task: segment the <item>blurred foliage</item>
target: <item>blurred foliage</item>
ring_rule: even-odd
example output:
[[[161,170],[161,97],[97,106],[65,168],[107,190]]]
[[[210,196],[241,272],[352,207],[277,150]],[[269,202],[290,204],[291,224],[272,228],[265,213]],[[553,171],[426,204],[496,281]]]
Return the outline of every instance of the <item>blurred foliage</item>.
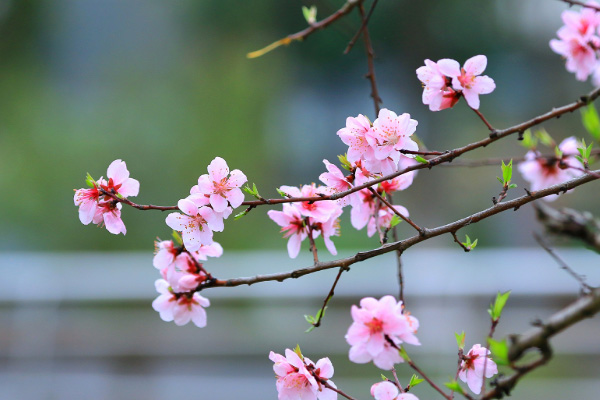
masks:
[[[73,189],[83,187],[86,173],[101,177],[112,160],[125,159],[132,176],[142,183],[136,202],[169,205],[184,197],[215,156],[225,157],[230,167],[242,169],[264,196],[278,197],[274,187],[317,181],[324,157],[333,162],[345,149],[335,134],[348,116],[362,113],[374,118],[368,83],[362,78],[367,68],[361,41],[346,57],[341,53],[359,25],[359,18],[353,14],[302,42],[283,47],[256,60],[245,59],[245,54],[306,26],[300,6],[317,4],[320,19],[339,8],[341,1],[279,1],[243,2],[221,1],[106,1],[102,0],[12,1],[0,1],[0,185],[3,195],[0,210],[0,250],[86,250],[149,249],[155,236],[169,237],[163,214],[125,209],[122,215],[129,232],[125,238],[110,235],[104,230],[80,224],[72,201]],[[426,59],[454,58],[462,62],[477,53],[489,56],[487,74],[496,80],[498,89],[482,101],[482,112],[498,127],[507,126],[573,100],[591,88],[565,71],[563,62],[547,45],[560,23],[561,3],[542,0],[420,2],[404,1],[381,2],[371,19],[371,34],[377,56],[377,76],[385,108],[408,113],[419,121],[418,134],[431,149],[446,150],[478,139],[487,134],[480,122],[462,102],[455,109],[433,114],[421,102],[421,88],[414,72]],[[414,185],[396,199],[421,226],[440,225],[491,205],[491,197],[497,195],[496,169],[439,169],[421,172]],[[266,218],[266,209],[260,207],[238,221],[227,220],[225,232],[214,236],[226,248],[285,247],[277,226]],[[527,217],[512,215],[479,224],[464,232],[479,238],[481,246],[529,243],[533,213],[521,210]],[[335,240],[339,247],[370,247],[378,242],[350,228],[348,211],[342,219],[342,237]],[[469,155],[473,158],[493,156],[519,157],[525,152],[513,138]],[[585,134],[577,115],[544,124],[555,137]],[[598,208],[589,200],[595,189],[584,188],[560,201],[573,207]],[[415,233],[401,223],[401,237]],[[438,240],[433,245],[452,245],[452,240]]]

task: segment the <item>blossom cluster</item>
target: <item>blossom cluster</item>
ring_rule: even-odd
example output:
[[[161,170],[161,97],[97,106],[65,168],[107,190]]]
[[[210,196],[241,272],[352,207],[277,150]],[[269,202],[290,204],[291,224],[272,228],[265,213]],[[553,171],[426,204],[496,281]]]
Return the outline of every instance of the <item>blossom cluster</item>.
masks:
[[[498,373],[497,365],[490,357],[491,352],[487,349],[479,344],[475,344],[463,358],[463,360],[460,365],[458,378],[467,383],[470,390],[476,394],[480,393],[483,385],[484,373],[486,378],[490,378],[494,375]]]
[[[518,168],[524,179],[530,183],[532,191],[536,191],[581,176],[584,172],[578,168],[579,162],[575,156],[579,154],[578,149],[579,145],[575,137],[569,137],[562,141],[558,146],[559,154],[552,157],[543,157],[539,151],[533,150],[528,151],[525,157],[525,161],[519,164]],[[555,194],[543,197],[544,201],[553,201],[558,198],[559,194]]]
[[[328,387],[336,388],[335,384],[330,380],[334,373],[334,368],[329,358],[323,358],[314,363],[307,357],[304,357],[297,347],[297,352],[289,349],[285,349],[285,357],[280,354],[271,351],[269,355],[269,359],[274,362],[273,369],[277,377],[276,385],[278,393],[278,400],[294,400],[298,399],[307,400],[337,400],[337,393]]]
[[[337,166],[323,159],[327,172],[320,174],[319,179],[326,186],[306,185],[299,187],[283,186],[279,188],[279,192],[291,198],[313,198],[341,193],[374,179],[409,167],[417,163],[410,152],[418,151],[418,145],[411,137],[416,129],[417,121],[410,118],[409,114],[398,115],[387,109],[382,109],[377,119],[372,123],[363,115],[347,118],[345,127],[336,132],[344,144],[349,146],[346,156],[341,157],[344,167],[350,171],[346,176]],[[339,218],[345,206],[351,206],[351,224],[359,230],[367,226],[367,233],[369,237],[378,231],[382,232],[390,228],[395,212],[377,199],[376,193],[385,196],[405,189],[412,184],[416,171],[410,171],[392,179],[347,195],[336,200],[302,201],[284,204],[282,211],[270,210],[268,215],[281,229],[288,241],[288,254],[294,259],[301,249],[301,242],[307,238],[315,239],[322,234],[327,249],[335,255],[337,251],[331,237],[339,235]],[[401,205],[394,205],[394,210],[404,216],[409,217],[408,210]]]
[[[420,345],[419,339],[415,335],[420,324],[417,319],[404,310],[402,301],[396,301],[393,296],[383,296],[380,300],[370,297],[363,298],[360,302],[360,307],[353,305],[351,309],[351,314],[354,322],[350,327],[345,337],[347,342],[351,345],[349,356],[350,360],[356,363],[365,363],[373,361],[376,366],[382,369],[389,370],[393,368],[394,364],[404,362],[398,351],[402,343],[407,343],[413,345]]]
[[[453,107],[463,95],[470,108],[478,109],[480,105],[479,94],[490,94],[495,88],[495,82],[489,76],[481,76],[487,65],[487,57],[483,55],[477,55],[467,60],[461,69],[458,62],[452,59],[441,59],[436,62],[426,59],[425,65],[416,70],[417,76],[424,86],[422,98],[423,103],[429,105],[430,111],[438,111]]]
[[[600,47],[599,26],[600,28],[600,13],[592,7],[600,7],[598,3],[591,1],[586,4],[590,7],[583,7],[579,12],[571,10],[564,10],[561,16],[564,24],[557,32],[558,39],[552,39],[550,42],[551,49],[562,56],[566,59],[566,69],[570,72],[575,73],[577,79],[584,82],[590,75],[594,75],[592,79],[595,86],[600,86],[600,63],[598,59],[598,51]]]
[[[90,188],[84,188],[75,190],[74,201],[75,205],[79,207],[79,219],[85,226],[92,222],[100,226],[105,226],[110,233],[117,234],[121,233],[126,234],[126,228],[121,218],[121,204],[108,194],[122,198],[138,196],[140,183],[135,179],[129,177],[129,172],[124,161],[117,159],[110,164],[107,170],[107,180],[103,177],[95,180],[88,175],[87,183]]]

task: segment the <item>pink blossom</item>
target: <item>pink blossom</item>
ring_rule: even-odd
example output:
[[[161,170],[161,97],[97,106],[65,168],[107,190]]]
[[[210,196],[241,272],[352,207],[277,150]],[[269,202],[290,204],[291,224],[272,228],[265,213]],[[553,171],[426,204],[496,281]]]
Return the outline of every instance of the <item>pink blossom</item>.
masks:
[[[336,387],[330,379],[333,375],[334,371],[332,364],[328,358],[320,359],[315,365],[311,360],[306,357],[302,358],[292,350],[286,348],[285,353],[285,357],[271,351],[268,358],[274,362],[273,370],[278,378],[276,384],[279,400],[333,400],[337,399],[337,393],[327,388],[317,380],[326,382],[333,387]]]
[[[391,296],[384,296],[379,300],[369,297],[363,298],[360,303],[360,308],[353,305],[351,311],[354,322],[350,327],[345,337],[351,348],[349,354],[350,360],[357,363],[365,363],[373,361],[378,368],[390,370],[394,364],[402,362],[397,347],[404,342],[415,345],[421,344],[414,334],[418,325],[416,318],[407,316],[402,313],[402,302],[398,302]]]
[[[391,180],[382,182],[379,184],[382,190],[389,195],[396,191],[400,191],[404,190],[410,186],[413,182],[414,178],[418,171],[414,170],[403,174],[396,177]],[[398,165],[400,171],[414,165],[418,165],[418,162],[412,158],[401,156]]]
[[[328,171],[329,172],[323,173],[319,176],[319,180],[323,182],[327,187],[330,194],[342,192],[352,188],[352,185],[344,175],[340,169],[326,160],[323,161]],[[353,194],[352,195],[346,196],[337,200],[338,204],[343,207],[350,204],[350,199]]]
[[[175,258],[174,263],[161,271],[163,277],[167,280],[174,292],[178,293],[187,292],[197,289],[200,284],[206,281],[206,274],[198,268],[196,263],[189,254],[184,252],[180,254]]]
[[[596,32],[596,30],[600,24],[600,13],[593,9],[588,7],[582,7],[579,13],[572,10],[566,10],[560,15],[565,25],[559,29],[557,35],[562,38],[571,35],[577,35],[584,39],[590,39]],[[593,6],[598,6],[598,2],[590,1],[585,4]]]
[[[339,221],[338,217],[343,213],[341,207],[338,211],[331,215],[331,216],[327,221],[323,222],[313,222],[312,219],[309,219],[309,224],[316,230],[321,232],[323,236],[324,242],[327,248],[332,255],[337,255],[337,251],[335,246],[331,239],[331,236],[340,236],[339,229],[340,231]]]
[[[577,140],[573,137],[569,137],[561,142],[558,148],[562,151],[563,155],[561,159],[555,157],[547,158],[542,157],[540,153],[536,151],[530,151],[525,155],[526,161],[519,164],[518,168],[524,179],[530,183],[532,191],[540,190],[566,181],[582,175],[582,171],[568,167],[579,167],[579,161],[573,156],[579,154],[577,150],[578,145]],[[547,201],[553,201],[557,199],[559,195],[555,195],[545,196],[543,199]]]
[[[442,73],[436,63],[426,58],[425,65],[416,70],[418,78],[425,86],[423,91],[422,100],[424,104],[429,105],[430,111],[439,111],[444,109],[453,107],[460,98],[460,92],[456,92],[451,86],[451,80]],[[437,63],[444,61],[445,60],[441,60]]]
[[[283,211],[279,211],[271,210],[267,213],[270,218],[281,227],[281,232],[284,233],[284,238],[290,237],[287,246],[287,247],[290,258],[296,258],[300,250],[302,241],[307,237],[308,231],[303,217],[295,204],[283,203]]]
[[[553,38],[550,42],[551,49],[556,53],[566,58],[566,70],[576,74],[576,79],[582,81],[586,80],[589,75],[593,73],[597,64],[596,52],[590,45],[587,39],[577,35],[566,35],[558,40]]]
[[[206,261],[208,257],[212,257],[219,258],[223,253],[223,248],[218,242],[213,242],[212,244],[206,245],[202,245],[197,251],[191,252],[195,259],[199,261]]]
[[[209,224],[215,224],[219,226],[219,221],[211,208],[204,206],[198,208],[192,201],[185,199],[181,199],[178,203],[178,208],[186,214],[172,213],[167,216],[166,221],[167,225],[173,229],[182,233],[183,242],[187,250],[194,251],[200,249],[201,245],[208,245],[212,243],[213,234]]]
[[[227,208],[228,203],[234,208],[239,207],[245,198],[240,188],[247,180],[246,176],[239,170],[237,169],[230,172],[227,164],[224,159],[217,157],[208,166],[208,173],[199,177],[198,182],[199,191],[210,198],[210,203],[213,209],[217,212],[222,212]]]
[[[371,130],[371,124],[367,117],[361,114],[356,117],[348,117],[346,121],[346,127],[338,130],[337,134],[343,142],[345,144],[349,146],[347,157],[348,161],[352,163],[356,162],[361,159],[370,159],[374,157],[373,150],[367,141],[366,136]]]
[[[210,301],[196,292],[192,294],[187,293],[182,295],[177,299],[177,303],[173,308],[173,319],[176,325],[181,326],[186,324],[191,321],[198,327],[202,328],[206,326],[206,311],[203,309],[210,306]]]
[[[480,94],[490,94],[495,88],[495,84],[493,80],[487,76],[479,76],[485,69],[487,65],[487,57],[483,55],[477,55],[467,60],[461,70],[457,61],[449,59],[440,60],[438,64],[440,71],[445,75],[452,78],[453,89],[461,91],[469,106],[474,109],[478,109],[480,104],[479,97]]]
[[[153,301],[152,306],[155,311],[159,312],[160,318],[164,321],[169,322],[174,320],[173,311],[177,301],[175,294],[170,290],[168,282],[163,279],[158,279],[155,283],[155,287],[157,291],[160,295]]]
[[[384,381],[373,384],[371,388],[371,395],[377,400],[419,400],[415,395],[408,393],[400,393],[398,387],[393,383],[389,381]]]
[[[317,222],[326,222],[331,216],[331,215],[337,212],[339,208],[338,204],[334,201],[325,200],[327,201],[315,201],[317,202],[306,201],[295,203],[299,212],[304,216],[313,218]],[[316,187],[314,183],[310,185],[304,185],[300,188],[289,186],[282,186],[278,189],[292,197],[317,197],[325,192],[326,187]]]
[[[371,216],[375,214],[376,197],[367,189],[363,189],[358,192],[352,204],[351,217],[351,224],[355,229],[360,230],[366,226]]]
[[[129,172],[124,161],[117,159],[110,164],[107,171],[108,182],[100,186],[107,192],[115,192],[123,197],[138,196],[140,183],[133,178],[129,178]]]
[[[471,391],[478,395],[481,392],[483,381],[484,368],[485,370],[485,377],[489,378],[498,373],[497,366],[491,359],[490,355],[490,351],[483,347],[479,344],[475,344],[464,357],[466,358],[461,363],[459,377],[462,381],[467,383]]]
[[[167,268],[174,263],[175,259],[180,253],[180,249],[177,249],[172,240],[165,241],[155,242],[155,255],[153,259],[153,266],[158,269],[162,269]]]
[[[409,114],[405,113],[399,116],[387,109],[381,109],[377,118],[374,122],[372,131],[367,133],[366,137],[368,142],[374,150],[375,159],[380,160],[384,160],[390,158],[394,164],[398,163],[400,155],[399,150],[418,150],[418,145],[409,137],[415,132],[418,122],[410,118]],[[379,171],[374,171],[367,166],[371,172],[381,172]],[[385,174],[391,172],[387,171],[380,171]],[[397,164],[393,172],[397,169]]]
[[[121,218],[121,203],[116,203],[113,201],[109,201],[105,202],[101,202],[96,205],[95,213],[92,222],[100,226],[104,225],[109,232],[115,234],[121,233],[126,234],[126,228]]]
[[[371,214],[367,224],[367,236],[370,237],[379,229],[384,230],[390,228],[392,219],[395,214],[390,208],[386,206],[382,206],[378,211],[377,215]],[[398,205],[394,205],[394,207],[402,216],[409,217],[409,212],[405,207]]]
[[[74,200],[74,204],[79,207],[79,217],[82,224],[87,225],[92,221],[96,213],[97,205],[99,201],[100,196],[100,192],[96,183],[94,181],[93,187],[88,189],[79,189],[75,191]]]

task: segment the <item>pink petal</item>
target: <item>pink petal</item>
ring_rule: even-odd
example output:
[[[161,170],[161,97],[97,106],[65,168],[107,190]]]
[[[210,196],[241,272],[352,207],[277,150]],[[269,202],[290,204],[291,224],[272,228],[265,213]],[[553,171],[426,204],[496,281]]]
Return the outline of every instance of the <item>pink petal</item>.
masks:
[[[216,212],[222,212],[227,208],[228,204],[228,203],[227,199],[219,194],[212,194],[210,197],[210,203],[213,208]]]
[[[487,57],[483,55],[477,55],[467,60],[464,65],[464,69],[467,74],[476,75],[480,75],[485,69],[487,65]]]
[[[236,169],[231,172],[228,182],[230,187],[241,187],[246,181],[247,183],[247,178],[245,174],[241,171],[238,169]]]
[[[107,174],[108,178],[112,178],[115,185],[123,183],[129,176],[129,172],[124,161],[117,159],[110,164],[107,170]]]
[[[207,174],[203,174],[205,175],[201,175],[198,179],[198,183],[197,187],[200,193],[205,194],[210,194],[214,192],[214,186],[213,182]]]
[[[209,164],[208,169],[209,174],[212,181],[218,182],[227,177],[229,173],[229,169],[227,164],[224,159],[220,157],[217,157]]]
[[[201,328],[206,326],[207,322],[207,319],[206,312],[202,307],[198,306],[192,308],[191,315],[191,319],[192,321],[196,326]]]
[[[364,346],[365,345],[355,345],[357,346],[352,346],[349,351],[349,358],[352,362],[361,364],[369,362],[372,360],[372,356],[367,352]]]
[[[139,191],[140,184],[137,180],[132,178],[128,178],[123,182],[121,187],[119,188],[118,193],[122,195],[124,197],[130,197],[130,196],[134,197],[138,195]]]
[[[244,200],[244,196],[243,192],[239,189],[231,189],[233,190],[229,190],[226,194],[226,198],[234,209],[240,206]]]
[[[458,77],[461,73],[460,68],[460,64],[456,61],[452,59],[440,59],[437,63],[439,69],[441,73],[449,77]]]
[[[126,228],[123,222],[120,217],[120,211],[116,210],[115,211],[104,213],[104,221],[106,228],[110,233],[117,234],[121,233],[126,234]]]
[[[372,393],[376,400],[394,400],[399,395],[399,391],[395,384],[391,382],[387,381],[383,381],[374,385],[373,384]]]
[[[299,234],[294,234],[290,236],[290,237],[287,244],[287,247],[290,258],[295,258],[298,256],[301,246],[302,239]]]
[[[195,203],[187,199],[180,199],[178,202],[178,207],[181,211],[190,216],[196,216],[198,213],[198,208]]]
[[[496,87],[495,83],[492,79],[486,76],[475,77],[474,84],[472,85],[472,89],[480,94],[488,94],[492,92]]]
[[[466,374],[467,376],[467,383],[470,389],[473,393],[478,394],[481,392],[482,385],[483,383],[483,379],[481,376],[477,376],[474,372],[473,370],[468,370]]]
[[[330,379],[334,374],[334,368],[329,358],[327,357],[321,359],[316,363],[315,367],[320,370],[319,376],[326,379]]]
[[[464,97],[470,107],[477,110],[478,109],[480,105],[479,94],[475,91],[472,89],[464,89],[463,92]]]
[[[166,224],[172,229],[180,232],[185,230],[190,223],[191,218],[189,216],[178,213],[170,213],[166,218]]]

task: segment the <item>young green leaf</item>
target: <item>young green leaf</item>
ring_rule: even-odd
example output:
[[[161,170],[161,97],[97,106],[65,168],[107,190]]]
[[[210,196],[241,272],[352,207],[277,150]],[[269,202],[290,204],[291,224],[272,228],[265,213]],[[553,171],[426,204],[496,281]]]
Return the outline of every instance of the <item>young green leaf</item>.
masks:
[[[587,131],[595,140],[600,141],[600,119],[593,103],[591,103],[585,108],[581,109],[582,122],[584,126]]]
[[[234,216],[234,220],[237,220],[243,217],[248,214],[248,209],[245,210],[239,213]]]
[[[399,349],[399,354],[405,361],[410,362],[411,362],[411,360],[404,348],[401,345]]]
[[[288,198],[289,197],[288,194],[277,188],[276,191],[277,189],[278,194],[285,198]]]
[[[317,9],[318,8],[314,5],[309,8],[305,6],[302,7],[302,9],[303,15],[308,24],[311,25],[315,23],[316,21]]]
[[[418,162],[420,163],[427,164],[428,164],[428,160],[427,160],[421,156],[417,155],[416,155],[414,159]]]
[[[174,240],[179,246],[183,245],[183,241],[181,236],[180,235],[177,231],[173,230],[172,232],[172,236]]]
[[[540,131],[535,132],[535,136],[538,138],[541,143],[549,147],[555,147],[556,143],[552,137],[543,129],[539,130]]]
[[[417,375],[413,374],[411,378],[409,383],[409,387],[412,388],[425,381],[425,379],[419,378]]]
[[[347,170],[350,171],[352,170],[352,166],[348,160],[347,159],[347,154],[343,154],[345,155],[338,155],[338,158],[342,167]]]
[[[95,183],[94,179],[92,177],[88,172],[85,181],[88,187],[92,188],[96,186]]]
[[[460,334],[459,334],[455,332],[456,341],[459,349],[464,349],[465,343],[465,333],[464,331]]]
[[[527,129],[523,134],[523,140],[521,141],[521,145],[526,148],[529,149],[535,149],[537,145],[537,138],[536,138],[532,135],[531,130]]]
[[[509,365],[508,354],[508,347],[506,339],[504,339],[501,341],[497,341],[489,337],[488,339],[489,348],[492,354],[494,361],[498,364],[505,365]]]
[[[303,360],[303,356],[299,345],[298,343],[297,345],[294,349],[294,351],[300,358],[301,359]]]
[[[394,214],[390,222],[390,228],[392,228],[399,224],[402,220],[398,215]]]
[[[505,164],[503,160],[501,168],[503,177],[503,184],[507,186],[510,182],[512,178],[512,158],[509,163]]]
[[[498,321],[500,318],[503,309],[510,295],[510,291],[506,291],[508,292],[502,293],[498,292],[495,300],[493,304],[491,304],[488,311],[493,321]]]
[[[444,383],[445,386],[451,390],[462,394],[464,393],[464,391],[460,385],[456,380],[452,380],[452,381]]]
[[[381,377],[383,381],[387,381],[388,379],[385,375],[381,374]]]

